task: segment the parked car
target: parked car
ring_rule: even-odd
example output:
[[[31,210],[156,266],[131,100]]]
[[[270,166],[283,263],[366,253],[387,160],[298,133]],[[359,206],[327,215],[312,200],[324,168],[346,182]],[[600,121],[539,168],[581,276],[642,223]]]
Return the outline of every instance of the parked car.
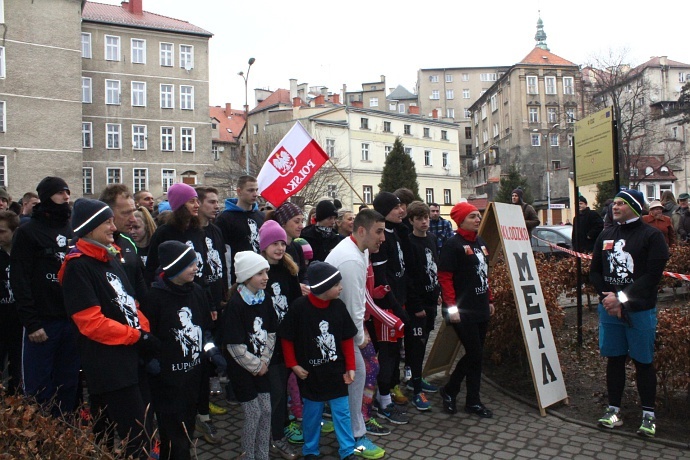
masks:
[[[535,227],[532,232],[531,243],[534,253],[541,253],[547,256],[564,257],[569,257],[569,254],[549,246],[545,241],[569,249],[573,248],[572,236],[573,228],[571,225],[545,225]]]

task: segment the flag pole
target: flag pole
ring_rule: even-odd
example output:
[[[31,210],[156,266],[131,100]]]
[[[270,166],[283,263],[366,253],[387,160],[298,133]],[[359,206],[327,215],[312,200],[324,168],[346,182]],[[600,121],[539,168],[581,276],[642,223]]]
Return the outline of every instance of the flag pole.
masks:
[[[329,155],[328,160],[331,165],[335,170],[343,179],[350,188],[361,202],[362,204],[366,204],[355,188],[354,188],[348,180],[339,169],[333,162]]]

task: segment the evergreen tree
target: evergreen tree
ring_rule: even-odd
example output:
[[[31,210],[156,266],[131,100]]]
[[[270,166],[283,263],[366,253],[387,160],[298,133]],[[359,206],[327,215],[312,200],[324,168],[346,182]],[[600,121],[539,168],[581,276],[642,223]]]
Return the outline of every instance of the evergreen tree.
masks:
[[[594,208],[597,211],[601,211],[605,202],[609,199],[613,199],[617,192],[615,189],[615,182],[613,180],[597,183],[596,202]]]
[[[500,179],[500,186],[497,194],[495,198],[495,202],[512,203],[511,199],[512,191],[520,187],[523,191],[523,202],[532,204],[533,200],[527,179],[521,175],[517,168],[512,164],[509,169],[508,174]]]
[[[410,155],[406,154],[404,150],[404,146],[400,137],[397,137],[391,150],[386,159],[381,178],[381,182],[379,185],[379,191],[387,191],[391,193],[400,188],[407,188],[411,190],[417,199],[419,199],[419,188],[415,164]]]

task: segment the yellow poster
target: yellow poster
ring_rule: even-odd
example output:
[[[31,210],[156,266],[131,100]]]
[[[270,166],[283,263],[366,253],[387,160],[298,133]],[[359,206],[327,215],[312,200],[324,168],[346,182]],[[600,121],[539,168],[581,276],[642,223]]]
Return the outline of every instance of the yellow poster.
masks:
[[[585,186],[614,179],[614,152],[613,107],[609,107],[593,114],[575,123],[575,133],[574,138],[575,150],[576,180],[577,186]]]

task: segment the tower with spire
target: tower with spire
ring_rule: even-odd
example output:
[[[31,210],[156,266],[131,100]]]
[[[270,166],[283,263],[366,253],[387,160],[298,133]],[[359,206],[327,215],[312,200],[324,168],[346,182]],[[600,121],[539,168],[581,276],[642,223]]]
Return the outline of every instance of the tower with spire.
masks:
[[[546,43],[547,34],[544,31],[543,22],[540,16],[540,10],[538,10],[539,16],[537,23],[537,32],[535,35],[535,41],[538,41],[536,46],[547,51],[550,51]]]

